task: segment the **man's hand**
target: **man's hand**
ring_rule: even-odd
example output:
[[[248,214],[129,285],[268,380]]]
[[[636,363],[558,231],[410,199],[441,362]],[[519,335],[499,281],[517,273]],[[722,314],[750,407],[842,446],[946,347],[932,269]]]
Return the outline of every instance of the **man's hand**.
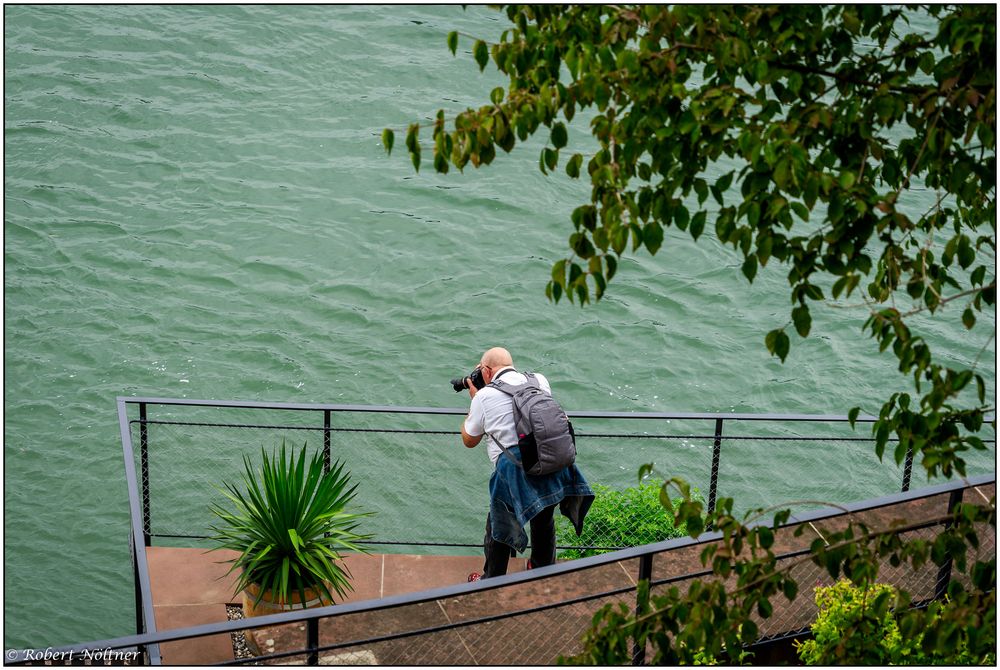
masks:
[[[471,383],[467,377],[466,381],[467,387],[469,392],[470,398],[474,398],[477,392],[475,385]]]

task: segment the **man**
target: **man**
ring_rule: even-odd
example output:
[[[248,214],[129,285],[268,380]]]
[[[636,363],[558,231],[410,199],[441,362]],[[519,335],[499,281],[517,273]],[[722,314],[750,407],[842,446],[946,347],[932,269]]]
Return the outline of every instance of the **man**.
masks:
[[[518,440],[513,414],[512,396],[490,385],[495,379],[516,387],[528,382],[528,378],[514,368],[511,354],[504,348],[494,347],[484,353],[478,366],[485,384],[480,390],[466,380],[471,399],[470,410],[462,426],[462,441],[467,448],[474,448],[488,435],[487,453],[495,469],[490,481],[490,511],[487,516],[484,544],[485,562],[483,572],[469,574],[469,581],[506,574],[509,558],[517,551],[523,551],[528,543],[523,525],[530,522],[531,540],[531,556],[528,562],[528,569],[554,564],[555,560],[555,535],[554,512],[557,506],[573,523],[578,535],[582,532],[583,520],[594,498],[593,493],[577,467],[573,464],[549,475],[536,476],[528,475],[515,463],[519,455]],[[542,374],[534,374],[535,378],[543,391],[551,396],[550,384]],[[505,456],[501,444],[509,450]]]

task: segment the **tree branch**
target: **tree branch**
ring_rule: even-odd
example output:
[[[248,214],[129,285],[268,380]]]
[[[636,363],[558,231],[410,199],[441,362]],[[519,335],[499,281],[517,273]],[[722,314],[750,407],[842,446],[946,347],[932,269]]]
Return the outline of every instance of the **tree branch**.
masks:
[[[990,284],[964,291],[946,298],[941,298],[935,307],[939,307],[945,304],[962,297],[980,292],[990,288],[996,288],[996,279]],[[922,306],[908,312],[900,314],[896,317],[900,319],[912,316],[928,309],[926,306]]]
[[[772,64],[778,68],[809,74],[816,74],[854,85],[872,88],[878,88],[885,85],[892,91],[916,95],[923,95],[937,91],[935,87],[904,86],[887,84],[886,82],[857,79],[835,72],[793,63],[776,62]]]

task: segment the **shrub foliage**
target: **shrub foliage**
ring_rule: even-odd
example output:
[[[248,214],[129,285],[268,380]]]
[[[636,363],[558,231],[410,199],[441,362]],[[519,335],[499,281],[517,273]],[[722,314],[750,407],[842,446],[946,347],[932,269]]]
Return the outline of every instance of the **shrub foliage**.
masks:
[[[563,517],[559,517],[557,528],[557,540],[560,545],[577,545],[583,547],[614,547],[618,548],[639,546],[685,535],[684,531],[675,527],[673,515],[669,514],[660,501],[661,482],[646,481],[620,491],[604,485],[594,484],[595,500],[589,511],[582,535],[577,537],[571,525]],[[597,549],[567,549],[560,552],[560,558],[571,559],[595,555],[609,551]]]
[[[968,652],[968,635],[975,632],[959,628],[954,631],[957,639],[953,652],[942,654],[931,645],[924,649],[925,636],[921,633],[913,637],[902,635],[894,609],[899,597],[898,591],[891,585],[878,583],[862,588],[845,579],[832,586],[817,587],[815,600],[820,609],[816,621],[811,625],[812,638],[796,645],[800,659],[808,665],[827,665],[840,664],[863,665],[930,665],[953,664],[962,665],[995,665],[995,653],[977,657]],[[933,627],[939,616],[933,604],[927,615]],[[853,633],[845,636],[845,630]]]

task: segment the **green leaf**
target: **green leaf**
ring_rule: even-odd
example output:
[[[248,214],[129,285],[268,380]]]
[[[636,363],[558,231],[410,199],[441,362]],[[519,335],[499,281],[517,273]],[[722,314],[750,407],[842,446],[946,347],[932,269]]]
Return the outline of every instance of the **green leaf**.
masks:
[[[929,75],[934,70],[935,60],[933,53],[927,51],[922,54],[919,60],[919,67],[922,72]]]
[[[553,145],[556,149],[560,149],[566,146],[568,139],[567,131],[565,125],[561,122],[553,125],[551,132],[550,139]]]
[[[664,481],[659,490],[659,499],[661,504],[670,514],[674,514],[674,508],[667,489],[667,483]]]
[[[456,53],[458,42],[458,35],[457,31],[450,31],[447,36],[447,44],[449,49],[455,57]]]
[[[434,170],[442,174],[448,174],[448,160],[444,156],[444,155],[438,152],[435,152],[434,157]]]
[[[418,139],[419,129],[419,124],[414,123],[409,126],[406,139],[406,145],[410,155],[415,171],[419,172],[421,150]]]
[[[832,294],[835,299],[838,298],[850,281],[849,276],[843,276],[835,282],[832,288]]]
[[[689,212],[683,205],[679,204],[672,211],[673,220],[679,229],[684,230],[687,226],[689,222]]]
[[[783,363],[789,351],[790,343],[788,336],[784,333],[783,329],[777,329],[769,332],[765,339],[765,344],[772,355],[778,356]]]
[[[387,155],[391,155],[391,151],[393,146],[394,140],[394,133],[391,129],[387,128],[383,130],[382,137],[382,142],[387,154]]]
[[[419,124],[413,123],[408,128],[405,144],[409,152],[419,152],[419,144],[418,140],[419,128]]]
[[[561,286],[554,282],[549,282],[547,286],[547,296],[557,304],[561,298],[563,294],[563,290]]]
[[[695,515],[686,519],[685,524],[685,529],[688,535],[693,538],[697,538],[704,530],[704,519],[697,515]]]
[[[809,221],[810,215],[809,209],[802,203],[798,201],[792,201],[790,206],[794,212],[802,221],[807,222]]]
[[[853,429],[860,412],[860,407],[853,407],[850,411],[849,409],[848,417],[850,425]]]
[[[791,577],[785,579],[783,586],[783,592],[786,598],[790,601],[795,600],[798,592],[798,585]]]
[[[973,378],[974,373],[970,370],[962,370],[956,374],[952,386],[955,391],[959,391],[965,387]]]
[[[808,306],[804,305],[799,305],[792,310],[792,317],[795,328],[799,335],[804,338],[808,336],[811,328],[811,316]]]
[[[962,321],[964,326],[968,329],[972,329],[976,322],[976,318],[974,313],[971,308],[966,308],[962,315]]]
[[[957,254],[960,266],[964,269],[968,268],[975,260],[975,251],[973,250],[968,237],[962,234],[958,244]]]
[[[765,338],[765,345],[770,353],[774,354],[777,337],[780,331],[776,329],[768,332]]]
[[[752,282],[757,272],[757,259],[755,255],[747,256],[742,266],[742,272],[747,277],[748,281]]]
[[[717,180],[715,186],[718,190],[721,196],[728,190],[732,182],[734,174],[734,171],[730,171]]]
[[[612,278],[616,272],[617,266],[617,259],[613,256],[609,255],[605,255],[604,257],[607,268],[606,277],[607,281],[611,281]]]
[[[558,151],[550,148],[545,148],[542,153],[542,158],[546,167],[550,171],[556,168],[558,161]]]
[[[875,444],[876,455],[881,461],[889,436],[889,425],[883,421],[879,421],[875,426],[876,446]]]
[[[585,232],[577,232],[570,236],[570,246],[577,255],[583,259],[590,259],[595,253],[595,249],[590,240]]]
[[[816,301],[823,300],[824,298],[822,290],[820,287],[814,284],[805,284],[804,287],[806,295],[811,299]]]
[[[481,72],[484,70],[489,60],[488,46],[482,40],[478,40],[474,43],[473,50],[473,55],[475,60],[479,66]]]
[[[650,254],[655,255],[660,248],[664,238],[663,230],[658,221],[651,220],[644,225],[642,236],[643,242]]]
[[[559,286],[565,289],[566,287],[566,259],[561,259],[554,264],[551,275],[554,283]]]
[[[579,177],[581,167],[583,158],[581,154],[578,153],[573,155],[566,165],[566,171],[567,175],[574,179]]]
[[[689,231],[695,241],[698,239],[704,230],[707,218],[707,212],[703,211],[699,211],[690,221],[690,227]]]

